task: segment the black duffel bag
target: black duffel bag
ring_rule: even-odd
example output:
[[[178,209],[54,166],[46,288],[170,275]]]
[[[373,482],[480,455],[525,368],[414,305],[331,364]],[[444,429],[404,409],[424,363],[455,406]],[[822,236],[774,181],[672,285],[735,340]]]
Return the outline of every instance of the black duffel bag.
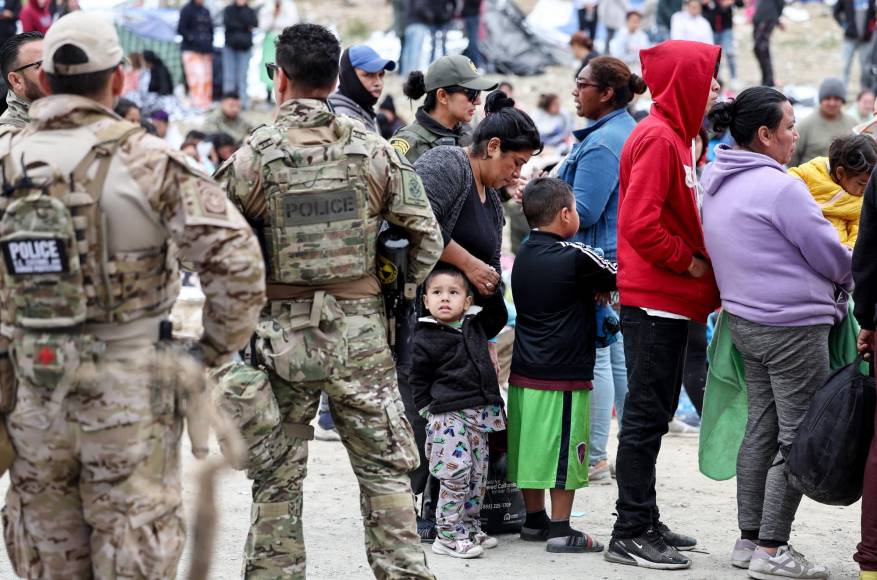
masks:
[[[837,370],[815,394],[808,411],[798,430],[797,436],[786,457],[786,475],[790,485],[815,501],[830,505],[850,505],[862,497],[864,472],[874,430],[875,392],[874,378],[860,373],[863,359],[860,355],[854,363]]]

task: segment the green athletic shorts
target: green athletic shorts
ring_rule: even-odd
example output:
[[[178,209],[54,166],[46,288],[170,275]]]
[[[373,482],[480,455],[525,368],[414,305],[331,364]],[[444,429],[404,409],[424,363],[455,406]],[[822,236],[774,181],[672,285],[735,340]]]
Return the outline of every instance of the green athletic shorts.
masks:
[[[507,410],[508,418],[508,479],[524,489],[559,489],[572,490],[588,486],[589,454],[588,450],[589,432],[589,390],[565,391],[540,390],[509,385]]]

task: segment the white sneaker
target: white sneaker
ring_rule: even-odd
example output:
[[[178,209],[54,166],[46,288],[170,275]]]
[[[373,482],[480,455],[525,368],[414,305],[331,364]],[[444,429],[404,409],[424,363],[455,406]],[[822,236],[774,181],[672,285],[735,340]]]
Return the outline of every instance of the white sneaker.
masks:
[[[488,549],[495,548],[498,544],[498,539],[489,535],[482,531],[478,531],[480,532],[475,533],[474,538],[475,542],[483,548]]]
[[[674,418],[669,424],[669,435],[674,436],[695,436],[699,435],[699,429],[691,426],[678,419]]]
[[[447,543],[443,540],[437,538],[432,545],[432,552],[436,554],[449,556],[457,558],[469,559],[480,557],[483,553],[482,547],[469,540],[458,540],[454,542]]]
[[[789,544],[779,547],[775,555],[771,555],[761,549],[754,550],[748,569],[749,576],[761,580],[789,579],[820,580],[829,578],[830,573],[827,567],[811,564],[804,556],[793,549]]]
[[[748,569],[753,553],[757,547],[756,543],[747,539],[738,539],[736,542],[731,555],[731,564],[735,567],[744,569]]]

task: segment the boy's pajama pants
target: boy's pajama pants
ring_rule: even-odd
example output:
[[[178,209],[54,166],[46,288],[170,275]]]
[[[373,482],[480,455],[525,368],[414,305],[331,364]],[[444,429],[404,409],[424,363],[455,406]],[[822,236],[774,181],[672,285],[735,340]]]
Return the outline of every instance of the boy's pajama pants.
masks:
[[[429,415],[427,426],[426,455],[429,459],[430,474],[440,482],[439,498],[436,504],[436,521],[438,538],[447,542],[470,539],[470,534],[480,533],[480,510],[485,492],[488,466],[488,446],[487,433],[472,426],[463,417],[459,411]]]

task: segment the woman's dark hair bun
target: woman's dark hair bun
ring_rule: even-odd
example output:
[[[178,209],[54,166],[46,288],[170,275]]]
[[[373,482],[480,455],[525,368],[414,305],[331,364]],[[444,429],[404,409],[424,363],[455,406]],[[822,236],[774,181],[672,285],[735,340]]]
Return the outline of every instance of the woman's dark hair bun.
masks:
[[[628,85],[632,93],[637,94],[643,94],[647,90],[647,86],[644,80],[639,76],[635,74],[631,73],[628,83]]]
[[[495,90],[487,95],[484,108],[486,114],[490,114],[495,113],[507,108],[515,108],[515,101],[511,98],[502,90]]]
[[[403,85],[402,90],[404,95],[413,100],[418,100],[426,94],[425,79],[424,73],[420,71],[411,71]]]
[[[708,119],[712,128],[715,133],[723,133],[730,128],[734,121],[735,109],[735,101],[731,100],[716,103],[708,114]]]

